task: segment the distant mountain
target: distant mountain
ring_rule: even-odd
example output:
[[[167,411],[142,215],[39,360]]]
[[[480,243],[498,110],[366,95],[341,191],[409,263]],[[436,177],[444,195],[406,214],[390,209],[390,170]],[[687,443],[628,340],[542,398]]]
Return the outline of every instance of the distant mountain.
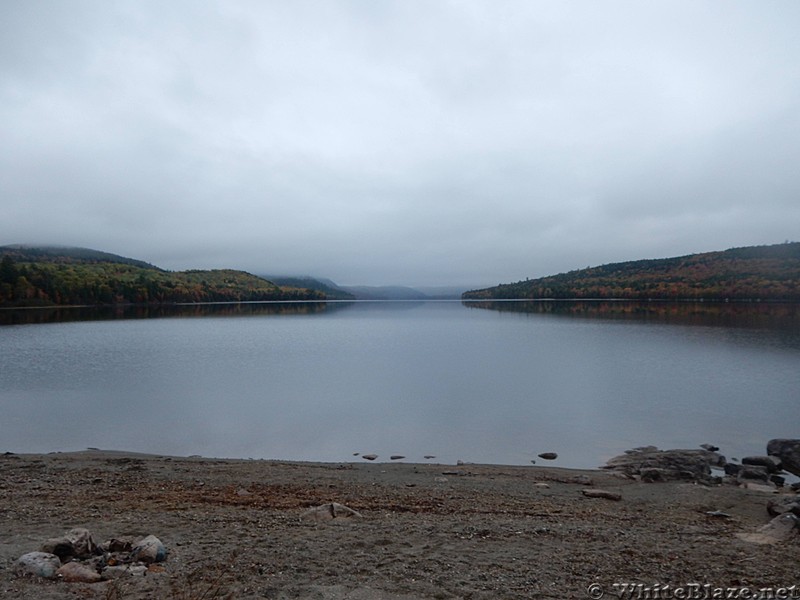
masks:
[[[329,279],[315,278],[308,276],[279,276],[263,275],[264,278],[281,286],[287,286],[315,291],[325,294],[326,298],[332,300],[351,300],[356,299],[354,295],[339,286]]]
[[[403,286],[342,286],[329,279],[306,276],[284,276],[264,275],[265,278],[278,284],[319,291],[325,294],[328,299],[347,300],[417,300],[440,299],[446,298],[453,299],[459,299],[465,288],[444,287],[414,288]]]
[[[354,295],[356,299],[365,300],[425,300],[430,298],[427,295],[417,289],[401,286],[344,286],[341,288]]]
[[[207,302],[232,302],[278,300],[321,300],[326,297],[320,292],[281,286],[246,272],[228,269],[169,272],[144,262],[108,253],[82,248],[14,245],[0,247],[0,305],[9,306],[94,305],[125,304],[161,304]]]
[[[427,298],[440,300],[445,299],[460,299],[462,294],[469,289],[468,286],[423,286],[414,288],[424,294]]]
[[[95,263],[102,262],[131,265],[147,269],[163,270],[146,262],[109,253],[86,248],[61,246],[41,246],[17,244],[13,245],[0,246],[0,256],[10,256],[13,260],[21,262],[80,263]]]
[[[467,292],[461,296],[465,299],[566,299],[693,300],[743,300],[800,301],[800,242],[787,243],[775,245],[735,248],[723,251],[695,254],[672,258],[621,262]]]

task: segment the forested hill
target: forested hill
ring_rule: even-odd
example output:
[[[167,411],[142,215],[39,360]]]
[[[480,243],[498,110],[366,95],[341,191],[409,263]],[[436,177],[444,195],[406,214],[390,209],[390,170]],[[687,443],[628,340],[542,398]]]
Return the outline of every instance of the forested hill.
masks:
[[[230,270],[194,270],[179,272],[169,272],[144,262],[98,251],[79,248],[4,246],[0,248],[0,306],[97,305],[120,304],[164,304],[184,302],[256,301],[279,300],[320,300],[325,298],[324,294],[310,290],[279,286],[267,280],[242,271]]]
[[[745,247],[713,252],[670,258],[616,263],[535,279],[467,292],[461,296],[465,299],[573,299],[686,300],[739,300],[800,301],[800,242],[786,243],[777,245]]]

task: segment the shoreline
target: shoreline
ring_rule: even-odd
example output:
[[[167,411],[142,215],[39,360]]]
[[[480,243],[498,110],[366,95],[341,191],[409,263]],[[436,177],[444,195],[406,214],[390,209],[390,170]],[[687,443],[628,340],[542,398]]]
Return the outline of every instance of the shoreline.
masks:
[[[547,465],[502,465],[393,462],[316,462],[164,456],[114,450],[85,450],[69,452],[0,455],[0,596],[49,600],[65,598],[193,598],[208,590],[207,598],[309,598],[332,600],[439,598],[585,598],[590,583],[611,591],[615,583],[682,585],[692,581],[720,586],[787,586],[795,583],[800,551],[798,535],[775,545],[752,544],[737,537],[739,533],[756,531],[771,520],[764,505],[776,494],[730,486],[674,481],[644,484],[601,469],[572,469]],[[168,549],[168,559],[148,575],[89,584],[18,577],[13,568],[16,558],[74,527],[87,527],[98,544],[113,537],[157,535]],[[339,503],[360,514],[362,518],[319,521],[303,518],[309,509],[328,503]],[[586,489],[610,492],[620,500],[584,495]]]

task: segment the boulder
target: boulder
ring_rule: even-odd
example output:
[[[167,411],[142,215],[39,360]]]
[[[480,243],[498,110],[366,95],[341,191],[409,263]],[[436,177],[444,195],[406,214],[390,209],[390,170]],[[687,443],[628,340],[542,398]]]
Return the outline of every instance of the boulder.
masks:
[[[765,482],[769,481],[769,474],[767,468],[762,466],[742,465],[742,466],[737,475],[739,480],[753,480]]]
[[[769,481],[774,484],[778,487],[784,487],[786,481],[785,477],[775,474],[771,474],[769,478]]]
[[[775,517],[767,524],[762,527],[755,533],[738,533],[736,536],[745,541],[758,544],[774,544],[786,541],[797,535],[798,523],[800,523],[800,519],[793,514],[789,513],[784,513]]]
[[[795,475],[800,476],[800,439],[773,439],[768,442],[767,447],[767,455],[774,456],[780,459],[783,469]]]
[[[660,450],[652,445],[627,451],[622,455],[613,458],[602,468],[618,471],[630,477],[640,477],[646,473],[649,481],[670,480],[682,479],[707,481],[711,479],[711,467],[723,468],[726,464],[725,458],[718,453],[703,449],[686,449]]]
[[[728,463],[723,467],[725,475],[733,476],[737,476],[742,469],[742,466],[737,464],[732,463]]]
[[[770,473],[778,473],[781,469],[781,460],[775,456],[750,456],[742,458],[741,463],[744,465],[764,467]]]
[[[800,496],[794,495],[790,496],[782,496],[775,498],[771,498],[767,503],[767,511],[772,516],[777,516],[785,513],[790,512],[800,517]]]
[[[558,455],[557,453],[553,452],[545,452],[538,454],[538,457],[543,459],[546,460],[553,460],[557,459]]]
[[[67,582],[94,583],[101,581],[102,579],[101,575],[89,565],[79,562],[69,562],[61,566],[57,571],[57,576]]]
[[[61,562],[58,556],[54,554],[42,552],[29,552],[20,557],[15,564],[15,571],[19,574],[25,574],[50,579],[55,578],[58,570],[61,566]]]
[[[136,544],[131,551],[131,556],[134,560],[149,564],[166,560],[167,552],[166,548],[163,544],[160,539],[153,535],[148,535]]]
[[[376,460],[378,457],[378,455],[374,454],[366,454],[361,457],[364,459],[372,461]]]

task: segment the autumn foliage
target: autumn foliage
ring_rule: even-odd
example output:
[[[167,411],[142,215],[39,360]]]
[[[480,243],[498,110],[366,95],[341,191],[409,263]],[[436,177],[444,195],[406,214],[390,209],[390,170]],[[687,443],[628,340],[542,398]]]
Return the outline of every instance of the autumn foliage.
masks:
[[[522,281],[464,293],[464,299],[616,299],[639,300],[739,300],[800,301],[800,243],[794,242],[776,245],[748,247],[672,258],[615,263],[541,278]]]

